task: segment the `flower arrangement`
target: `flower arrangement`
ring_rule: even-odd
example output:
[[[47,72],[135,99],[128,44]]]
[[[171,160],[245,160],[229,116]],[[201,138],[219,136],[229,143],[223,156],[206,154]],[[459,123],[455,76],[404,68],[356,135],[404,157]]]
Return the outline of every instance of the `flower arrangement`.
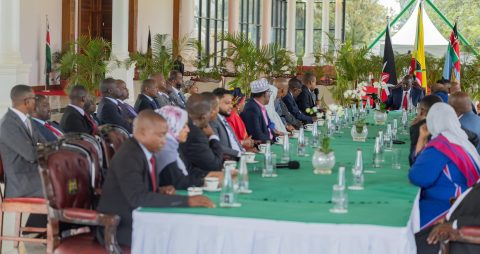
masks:
[[[356,89],[352,89],[346,90],[343,94],[345,101],[346,105],[349,105],[357,102],[361,100],[362,100],[363,97],[366,96],[366,86],[369,85],[365,82],[362,82],[358,84]]]
[[[318,107],[315,106],[311,108],[308,108],[304,111],[310,116],[318,116],[316,115],[320,112],[319,111]]]
[[[342,105],[333,104],[329,104],[327,107],[326,113],[325,116],[327,120],[332,119],[334,119],[333,118],[335,114],[339,116],[340,117],[344,116],[345,110],[344,112],[344,107],[340,106]]]

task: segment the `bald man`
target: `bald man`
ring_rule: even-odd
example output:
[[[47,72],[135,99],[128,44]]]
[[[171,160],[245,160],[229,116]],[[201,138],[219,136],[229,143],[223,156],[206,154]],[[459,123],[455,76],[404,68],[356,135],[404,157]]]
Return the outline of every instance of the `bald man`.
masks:
[[[170,186],[159,188],[159,174],[155,169],[156,160],[153,154],[158,152],[162,149],[166,142],[166,135],[168,128],[165,119],[151,110],[144,110],[138,115],[133,124],[133,137],[125,141],[113,158],[104,184],[102,193],[97,210],[104,213],[119,215],[121,219],[117,229],[117,238],[120,245],[131,246],[132,228],[132,211],[139,207],[214,207],[214,205],[207,197],[201,196],[190,197],[175,195],[175,189]],[[101,236],[99,241],[103,242]],[[99,230],[100,234],[104,230]]]
[[[158,93],[156,97],[156,100],[160,108],[167,105],[173,105],[170,98],[168,94],[171,92],[171,87],[166,81],[163,75],[161,74],[155,74],[150,76],[150,79],[152,79],[156,81],[158,90]]]
[[[98,119],[100,120],[102,124],[114,124],[119,126],[123,128],[130,133],[132,132],[132,125],[129,121],[126,113],[121,108],[117,99],[122,95],[122,92],[117,85],[116,80],[112,78],[108,78],[103,80],[100,86],[100,91],[102,95],[102,98],[98,105],[97,114]]]
[[[472,110],[472,102],[469,96],[466,92],[457,92],[450,95],[448,102],[454,109],[459,118],[459,120],[463,128],[475,133],[480,137],[480,117],[475,114]]]
[[[292,131],[293,129],[297,129],[301,127],[302,123],[298,120],[289,112],[287,107],[283,101],[282,98],[286,96],[289,92],[288,87],[288,80],[284,78],[278,78],[273,81],[273,85],[278,89],[277,96],[274,103],[276,112],[277,112],[288,131]]]

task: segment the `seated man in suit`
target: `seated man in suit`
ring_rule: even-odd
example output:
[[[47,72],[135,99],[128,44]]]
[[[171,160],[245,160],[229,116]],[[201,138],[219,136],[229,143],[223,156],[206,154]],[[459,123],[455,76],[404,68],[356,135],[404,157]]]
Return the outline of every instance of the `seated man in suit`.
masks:
[[[223,88],[217,88],[212,92],[217,96],[219,103],[219,112],[216,118],[210,123],[215,133],[219,136],[220,142],[222,146],[224,155],[231,157],[234,159],[238,159],[241,155],[244,150],[241,144],[236,137],[234,132],[227,120],[231,113],[233,108],[233,96],[230,91]]]
[[[172,89],[167,83],[163,75],[161,74],[155,74],[150,76],[150,78],[155,80],[157,84],[158,92],[157,97],[156,95],[156,100],[159,106],[160,109],[161,107],[169,105],[173,105],[168,94],[170,93]]]
[[[119,105],[118,100],[118,96],[122,93],[118,87],[117,88],[116,80],[112,78],[108,78],[103,80],[100,86],[100,91],[102,95],[102,98],[98,105],[97,114],[98,119],[100,120],[102,124],[114,124],[124,128],[127,132],[132,133],[132,124],[128,120],[127,116]]]
[[[463,129],[467,129],[475,134],[480,137],[480,117],[475,114],[472,110],[472,102],[467,93],[463,92],[457,92],[450,95],[448,102],[454,109],[459,118],[459,120]]]
[[[170,73],[169,77],[168,82],[171,87],[171,91],[169,95],[171,100],[174,104],[174,105],[179,107],[181,108],[185,108],[186,103],[186,99],[181,90],[182,90],[183,86],[183,77],[182,73],[176,70],[172,70]]]
[[[137,112],[141,112],[142,110],[149,109],[154,110],[160,108],[156,100],[155,99],[158,93],[156,81],[152,79],[147,79],[143,81],[141,88],[141,94],[139,94],[134,106],[134,107]]]
[[[146,110],[141,112],[134,121],[133,137],[125,141],[112,159],[104,185],[102,195],[98,205],[97,210],[103,213],[119,215],[121,219],[117,229],[117,237],[119,245],[130,246],[132,237],[132,211],[139,207],[212,207],[216,206],[206,197],[200,196],[191,197],[175,195],[175,190],[172,186],[168,187],[159,188],[158,172],[156,172],[156,162],[153,154],[159,152],[165,144],[166,135],[168,128],[165,119],[151,110]],[[100,242],[103,242],[101,233],[104,230],[98,230]]]
[[[220,171],[223,166],[223,150],[218,137],[214,132],[209,122],[215,118],[218,112],[218,104],[215,96],[211,93],[192,95],[187,102],[187,110],[189,117],[188,126],[190,130],[187,140],[185,143],[180,144],[181,153],[186,157],[187,163],[206,172],[215,171]],[[192,174],[196,172],[188,172]]]
[[[270,120],[267,113],[266,106],[269,102],[270,96],[271,91],[267,80],[263,78],[262,79],[254,81],[250,83],[251,91],[251,97],[246,104],[243,111],[240,115],[245,124],[247,131],[251,136],[253,140],[259,141],[263,143],[274,140],[275,136],[274,131],[275,131],[275,127]]]
[[[97,126],[93,120],[90,115],[85,112],[85,105],[88,101],[92,100],[86,88],[80,85],[75,85],[71,90],[69,96],[70,100],[70,104],[66,107],[63,115],[60,122],[60,126],[64,133],[76,132],[85,133],[93,135],[97,134]]]
[[[302,86],[301,82],[297,79],[293,78],[289,80],[288,84],[289,90],[288,92],[282,99],[288,110],[296,119],[306,124],[308,123],[308,124],[312,123],[317,119],[315,117],[311,117],[301,112],[295,100],[296,97],[300,94],[302,90]]]
[[[60,127],[57,123],[49,121],[51,115],[49,102],[46,96],[42,95],[35,95],[35,108],[31,115],[33,120],[32,122],[34,126],[38,130],[40,134],[45,140],[50,142],[52,141],[56,141],[63,136],[63,132],[62,132]]]
[[[314,95],[314,91],[316,87],[316,78],[314,74],[310,72],[306,72],[303,76],[302,80],[303,82],[302,90],[300,94],[296,97],[296,102],[298,106],[298,107],[304,114],[309,115],[306,113],[306,109],[312,108],[316,106],[317,99],[315,93]]]
[[[449,80],[446,80],[442,78],[443,79],[438,80],[436,83],[431,86],[431,94],[433,94],[438,96],[441,98],[443,102],[448,103],[449,97],[448,93],[451,85]]]
[[[123,80],[117,79],[116,82],[117,87],[119,91],[119,93],[117,97],[118,104],[126,117],[124,118],[128,120],[128,122],[132,123],[134,119],[137,115],[137,113],[133,107],[126,102],[127,99],[128,101],[129,95],[129,91],[127,87],[126,88],[126,84]]]
[[[402,81],[401,86],[396,88],[392,89],[386,103],[387,107],[391,109],[391,110],[408,109],[409,105],[407,104],[411,102],[413,106],[417,106],[417,103],[423,98],[424,94],[422,89],[416,86],[413,86],[414,82],[414,78],[410,75],[406,75]]]
[[[289,90],[288,89],[288,83],[287,79],[283,78],[278,78],[273,81],[274,86],[276,86],[278,90],[277,94],[277,98],[275,100],[275,109],[278,114],[285,125],[287,130],[290,131],[300,128],[302,124],[301,121],[297,120],[288,110],[287,106],[285,104],[282,99],[284,97],[288,94]]]
[[[439,241],[449,241],[450,251],[449,253],[456,254],[472,254],[480,253],[480,244],[466,243],[459,232],[462,228],[471,226],[476,227],[480,227],[480,206],[478,202],[480,199],[480,183],[477,183],[463,193],[455,202],[450,209],[446,216],[446,220],[441,223],[426,228],[415,234],[417,249],[418,254],[439,254]]]

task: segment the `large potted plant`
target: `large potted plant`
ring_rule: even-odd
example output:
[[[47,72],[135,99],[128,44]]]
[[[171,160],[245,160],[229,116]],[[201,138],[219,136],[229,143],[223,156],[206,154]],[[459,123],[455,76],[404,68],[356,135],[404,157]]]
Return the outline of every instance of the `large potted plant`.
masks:
[[[112,60],[111,51],[111,43],[101,38],[90,38],[86,36],[80,36],[77,41],[70,43],[69,47],[61,57],[58,69],[62,77],[65,77],[68,81],[67,88],[74,85],[79,84],[83,85],[90,93],[95,94],[101,81],[105,78],[105,75],[108,70],[108,62]]]

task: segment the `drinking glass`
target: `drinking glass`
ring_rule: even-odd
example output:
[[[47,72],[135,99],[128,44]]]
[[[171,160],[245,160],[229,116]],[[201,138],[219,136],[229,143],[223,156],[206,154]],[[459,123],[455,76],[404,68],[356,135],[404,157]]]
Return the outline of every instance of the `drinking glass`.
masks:
[[[401,150],[397,148],[394,148],[392,151],[392,168],[395,169],[401,169],[401,162],[400,164],[402,153],[401,155]]]
[[[336,213],[343,214],[348,212],[348,197],[345,188],[345,186],[333,185],[332,190],[332,202],[334,205],[334,207],[330,209],[331,214],[332,213]]]

